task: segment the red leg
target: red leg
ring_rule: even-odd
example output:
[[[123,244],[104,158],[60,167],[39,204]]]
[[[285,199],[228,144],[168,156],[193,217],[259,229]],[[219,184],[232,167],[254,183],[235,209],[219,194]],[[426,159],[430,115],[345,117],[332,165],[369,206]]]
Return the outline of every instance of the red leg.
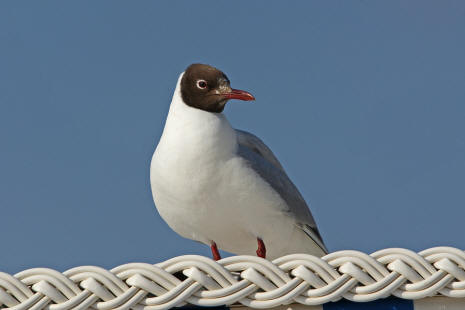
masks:
[[[266,258],[266,248],[264,243],[262,239],[261,238],[257,238],[258,246],[258,248],[256,252],[257,256],[261,257],[262,258]]]
[[[217,243],[213,242],[211,244],[211,249],[213,257],[214,260],[216,261],[221,259],[221,257],[216,244]]]

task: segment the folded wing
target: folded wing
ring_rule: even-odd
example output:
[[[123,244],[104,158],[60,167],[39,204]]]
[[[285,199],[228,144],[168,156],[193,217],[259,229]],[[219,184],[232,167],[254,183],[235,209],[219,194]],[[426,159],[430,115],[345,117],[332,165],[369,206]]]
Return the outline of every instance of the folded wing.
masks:
[[[239,148],[238,153],[250,166],[258,174],[276,191],[287,204],[288,209],[284,210],[289,216],[295,219],[296,223],[323,251],[328,253],[314,219],[304,199],[296,187],[289,178],[278,160],[267,146],[256,136],[248,132],[236,129]]]

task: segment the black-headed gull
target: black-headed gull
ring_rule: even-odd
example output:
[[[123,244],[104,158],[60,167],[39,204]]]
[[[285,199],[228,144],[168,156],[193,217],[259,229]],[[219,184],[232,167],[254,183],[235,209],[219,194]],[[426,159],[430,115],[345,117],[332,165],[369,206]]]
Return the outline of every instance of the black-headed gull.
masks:
[[[220,259],[218,248],[237,254],[251,254],[256,250],[257,255],[271,259],[291,253],[305,253],[321,256],[327,252],[309,208],[301,195],[269,148],[253,134],[233,128],[222,112],[228,100],[235,99],[247,101],[255,99],[249,92],[233,89],[226,75],[216,68],[202,64],[192,64],[179,77],[162,135],[151,161],[151,185],[155,204],[161,216],[173,230],[182,236],[210,245],[214,259]]]

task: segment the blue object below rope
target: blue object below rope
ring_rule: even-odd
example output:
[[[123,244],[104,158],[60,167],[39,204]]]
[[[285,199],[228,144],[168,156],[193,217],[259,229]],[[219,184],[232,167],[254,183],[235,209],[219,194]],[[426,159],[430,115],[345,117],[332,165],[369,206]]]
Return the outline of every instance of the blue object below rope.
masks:
[[[362,303],[358,302],[353,302],[346,300],[341,300],[337,302],[333,302],[329,303],[323,305],[323,310],[375,310],[414,310],[414,302],[411,300],[407,300],[393,297],[389,297],[389,298],[378,300],[371,302]],[[420,308],[415,310],[421,310]]]
[[[352,302],[344,299],[337,302],[333,302],[322,305],[314,306],[308,306],[297,304],[293,304],[286,306],[282,306],[275,308],[271,308],[271,310],[288,310],[297,309],[302,310],[306,309],[311,310],[439,310],[461,310],[465,309],[465,298],[432,297],[413,301],[394,297],[390,297],[370,302]],[[252,309],[245,306],[238,306],[228,307],[230,306],[212,307],[184,306],[186,307],[173,308],[179,310],[199,310],[203,309],[214,310],[247,310]]]

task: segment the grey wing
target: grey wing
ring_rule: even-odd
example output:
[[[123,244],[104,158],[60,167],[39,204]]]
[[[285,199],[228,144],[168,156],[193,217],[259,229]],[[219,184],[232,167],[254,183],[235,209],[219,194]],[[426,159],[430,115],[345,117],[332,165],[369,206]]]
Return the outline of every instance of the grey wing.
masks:
[[[255,171],[277,192],[286,203],[289,209],[284,211],[294,218],[301,229],[318,245],[327,253],[327,251],[314,219],[305,201],[296,187],[289,178],[278,160],[269,148],[256,136],[248,132],[236,129],[239,148],[238,153],[250,166]]]

